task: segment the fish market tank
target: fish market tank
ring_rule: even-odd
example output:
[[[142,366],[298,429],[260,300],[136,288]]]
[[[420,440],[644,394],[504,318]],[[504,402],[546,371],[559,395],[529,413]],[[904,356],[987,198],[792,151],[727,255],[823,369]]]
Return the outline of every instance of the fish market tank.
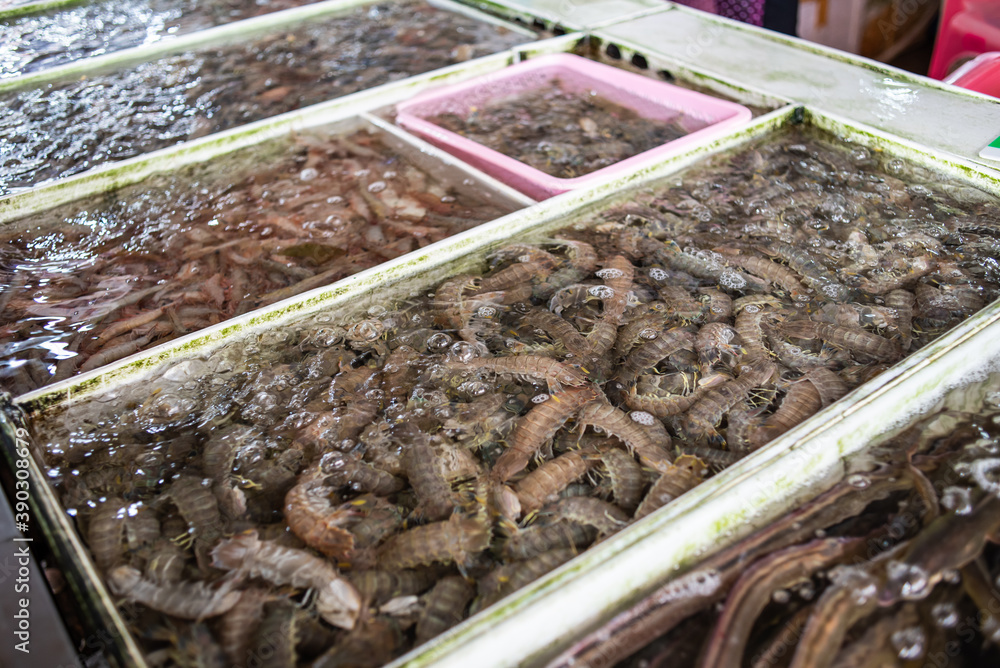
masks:
[[[417,148],[362,122],[303,131],[203,163],[150,177],[139,183],[13,220],[4,225],[4,249],[0,264],[0,316],[6,339],[0,359],[0,387],[16,395],[97,368],[159,344],[336,281],[508,213],[521,206],[460,169],[430,165]]]
[[[386,663],[668,504],[926,345],[997,297],[1000,275],[990,251],[997,222],[994,196],[890,155],[880,154],[814,129],[792,126],[567,219],[551,220],[529,233],[462,260],[454,271],[379,289],[339,309],[320,310],[273,327],[253,329],[183,355],[137,382],[117,384],[37,414],[33,439],[47,479],[109,589],[129,612],[124,618],[147,657],[171,656],[191,645],[237,662],[272,637],[271,650],[326,665]],[[920,487],[918,458],[902,458],[900,473],[848,479],[850,489]],[[995,535],[995,501],[972,496],[973,518],[980,536]],[[893,632],[907,630],[912,615],[885,624]],[[787,598],[809,600],[798,580]],[[883,513],[864,532],[892,522]],[[708,595],[710,579],[689,584]]]
[[[950,390],[930,411],[912,418],[889,437],[848,462],[850,472],[842,482],[758,532],[698,564],[590,634],[548,664],[546,668],[564,668],[579,664],[628,667],[676,665],[752,666],[907,665],[917,662],[971,666],[992,665],[1000,659],[1000,553],[995,542],[1000,523],[1000,382],[995,359],[977,376]]]

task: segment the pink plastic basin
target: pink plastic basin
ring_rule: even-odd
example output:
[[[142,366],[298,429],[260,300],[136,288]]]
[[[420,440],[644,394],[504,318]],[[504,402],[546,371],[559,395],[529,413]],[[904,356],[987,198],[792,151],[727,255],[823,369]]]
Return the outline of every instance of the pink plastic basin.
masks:
[[[611,176],[627,174],[641,163],[653,158],[661,159],[719,135],[750,120],[752,113],[743,106],[568,54],[554,54],[536,58],[470,81],[421,94],[397,106],[397,122],[405,128],[531,197],[541,200]],[[445,129],[427,120],[443,113],[453,113],[464,119],[475,109],[506,98],[512,98],[532,90],[557,84],[567,93],[587,91],[634,111],[643,118],[667,123],[681,116],[679,123],[689,134],[585,175],[573,178],[561,178],[550,175],[472,140]]]
[[[973,91],[1000,98],[1000,52],[990,52],[983,54],[968,62],[946,78],[945,82]]]
[[[1000,50],[1000,4],[995,0],[944,0],[937,35],[928,73],[929,77],[942,80],[958,66],[982,53]]]

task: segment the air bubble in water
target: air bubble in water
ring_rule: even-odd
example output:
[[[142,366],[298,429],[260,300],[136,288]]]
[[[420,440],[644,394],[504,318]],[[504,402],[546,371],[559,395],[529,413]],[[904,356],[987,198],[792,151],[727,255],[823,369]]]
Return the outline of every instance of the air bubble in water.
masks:
[[[387,307],[380,305],[371,305],[367,310],[367,315],[370,317],[381,317],[385,315],[388,311]]]
[[[201,378],[206,375],[206,364],[198,360],[186,360],[174,365],[162,375],[165,380],[176,382],[183,382],[188,380]]]
[[[971,464],[970,472],[975,482],[985,491],[997,497],[1000,497],[1000,478],[997,477],[1000,472],[1000,458],[985,458],[977,460]]]
[[[859,147],[852,150],[850,156],[853,161],[858,162],[864,162],[868,161],[871,157],[871,153],[867,148],[863,147]]]
[[[941,571],[941,576],[942,580],[950,584],[956,585],[961,582],[961,573],[956,569],[949,568]]]
[[[935,604],[931,610],[932,617],[937,625],[942,628],[952,628],[956,626],[959,620],[959,615],[954,603],[945,601]]]
[[[291,338],[291,334],[283,330],[272,330],[261,334],[258,340],[261,345],[269,347],[279,346],[288,342]]]
[[[864,605],[876,595],[878,590],[874,581],[865,571],[854,566],[838,565],[831,570],[828,575],[831,582],[835,585],[849,589],[852,601],[859,606]]]
[[[798,586],[796,592],[803,600],[812,600],[815,595],[815,587],[811,581],[807,581]]]
[[[543,403],[551,398],[549,394],[541,393],[531,398],[531,401],[536,404]]]
[[[904,600],[919,600],[925,597],[929,590],[929,580],[926,571],[919,566],[894,560],[887,562],[886,571],[888,578],[888,586]]]
[[[318,177],[319,173],[315,168],[309,167],[302,170],[299,176],[301,181],[309,181],[313,180]]]
[[[347,336],[351,341],[368,342],[376,340],[384,333],[385,329],[383,323],[377,319],[367,319],[354,324],[347,330]]]
[[[984,438],[976,441],[972,446],[978,449],[982,453],[994,456],[1000,454],[1000,440]]]
[[[193,399],[168,393],[164,393],[157,396],[150,402],[144,404],[139,408],[140,422],[149,425],[166,424],[191,417],[196,408],[196,403]]]
[[[893,646],[896,650],[899,658],[906,661],[918,659],[924,655],[926,648],[926,635],[922,628],[918,626],[914,626],[896,631],[891,635],[890,640]]]
[[[261,391],[254,396],[251,403],[254,407],[259,408],[265,411],[275,408],[278,404],[278,397],[271,393],[265,391]]]
[[[971,463],[967,462],[958,462],[952,466],[954,472],[961,477],[966,478],[970,477],[972,471],[972,467]]]
[[[478,309],[477,313],[480,317],[487,318],[492,318],[496,316],[498,312],[496,308],[491,306],[483,306]]]
[[[721,578],[717,569],[707,569],[686,574],[661,588],[656,595],[657,602],[662,604],[671,601],[711,595],[721,586]]]
[[[774,602],[781,605],[787,604],[791,599],[791,595],[787,590],[783,589],[778,589],[773,592],[771,597]]]
[[[426,344],[429,351],[436,352],[441,352],[451,345],[453,338],[448,334],[443,332],[439,332],[432,335],[428,338]]]
[[[1000,390],[993,391],[987,392],[984,398],[984,402],[986,406],[991,409],[996,410],[1000,409]]]
[[[386,189],[387,185],[385,181],[380,180],[370,183],[367,189],[369,193],[378,193],[383,191]]]
[[[467,363],[476,358],[477,356],[477,351],[475,346],[469,342],[459,341],[453,344],[450,349],[450,353],[457,362]]]
[[[315,330],[309,337],[309,342],[316,347],[325,348],[331,347],[343,341],[345,333],[343,329],[338,327],[326,327]]]
[[[853,474],[847,477],[846,482],[853,487],[860,489],[866,489],[871,483],[870,479],[862,474]]]
[[[657,338],[658,334],[655,329],[648,328],[640,331],[639,333],[639,337],[646,340],[652,340]]]
[[[668,275],[666,271],[658,267],[654,267],[649,270],[649,276],[654,280],[659,281],[663,281],[667,279]]]
[[[967,515],[972,512],[973,506],[970,488],[956,486],[949,486],[942,491],[940,502],[943,507],[954,512],[958,515]]]
[[[489,390],[489,386],[485,383],[481,381],[467,381],[458,386],[459,391],[474,397],[485,395]]]
[[[745,306],[743,310],[748,313],[756,313],[761,310],[759,306],[752,304],[748,304],[750,305]]]
[[[628,416],[636,423],[647,426],[651,426],[657,421],[654,415],[644,411],[632,411]]]

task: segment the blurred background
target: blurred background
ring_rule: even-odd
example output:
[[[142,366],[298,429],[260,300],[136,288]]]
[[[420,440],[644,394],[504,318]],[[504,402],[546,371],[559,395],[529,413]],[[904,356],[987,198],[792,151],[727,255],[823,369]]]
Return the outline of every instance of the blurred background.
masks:
[[[969,0],[677,0],[680,4],[789,34],[795,34],[805,39],[887,63],[918,74],[929,74],[940,18],[970,11],[996,16],[995,24],[1000,25],[1000,3]],[[962,63],[948,63],[952,70]]]

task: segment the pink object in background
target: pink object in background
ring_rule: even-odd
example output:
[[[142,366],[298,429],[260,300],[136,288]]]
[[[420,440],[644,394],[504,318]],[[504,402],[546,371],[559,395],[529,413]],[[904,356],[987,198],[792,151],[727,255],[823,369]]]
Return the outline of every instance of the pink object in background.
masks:
[[[641,163],[653,158],[663,159],[692,145],[715,137],[750,120],[752,114],[747,107],[568,54],[553,54],[532,59],[470,81],[423,93],[397,106],[397,122],[405,128],[531,197],[544,199],[613,175],[626,175]],[[580,177],[562,178],[552,176],[479,143],[461,136],[426,120],[444,113],[453,113],[465,119],[474,108],[481,108],[494,101],[515,97],[528,91],[555,86],[556,81],[565,92],[588,91],[629,109],[650,120],[669,122],[681,115],[680,124],[691,132],[685,136]]]
[[[980,55],[963,65],[947,77],[944,82],[987,95],[1000,98],[1000,52],[989,52]]]
[[[727,18],[734,19],[752,25],[759,26],[763,26],[764,8],[765,0],[716,0],[717,11],[719,15]]]
[[[674,0],[680,4],[696,9],[716,14],[723,17],[737,20],[754,26],[763,26],[765,0]]]
[[[942,9],[937,36],[928,74],[931,78],[942,79],[963,62],[985,52],[992,51],[1000,51],[1000,3],[995,0],[946,0]]]
[[[716,0],[674,0],[678,3],[695,9],[712,13],[716,13]]]

